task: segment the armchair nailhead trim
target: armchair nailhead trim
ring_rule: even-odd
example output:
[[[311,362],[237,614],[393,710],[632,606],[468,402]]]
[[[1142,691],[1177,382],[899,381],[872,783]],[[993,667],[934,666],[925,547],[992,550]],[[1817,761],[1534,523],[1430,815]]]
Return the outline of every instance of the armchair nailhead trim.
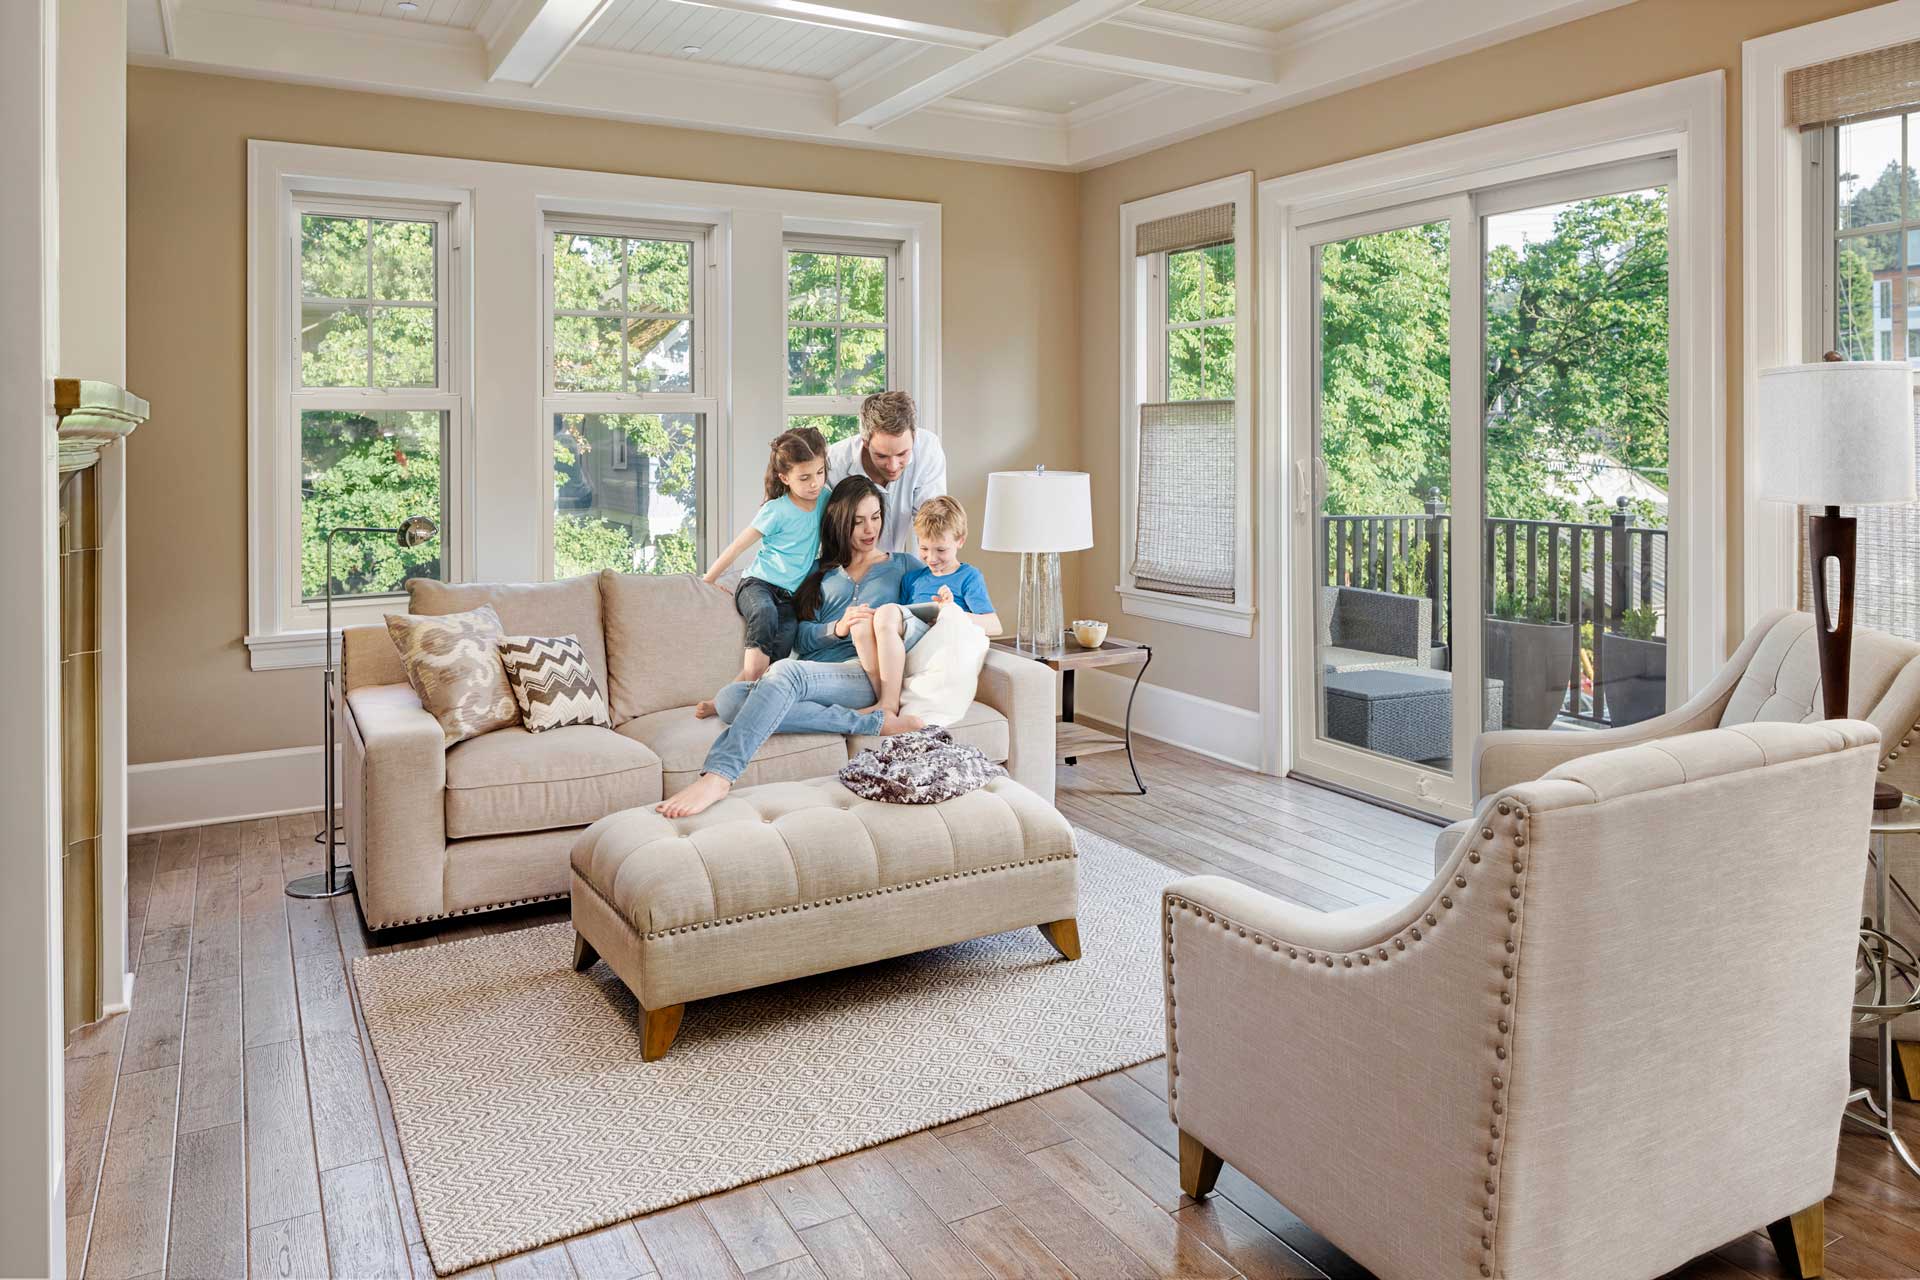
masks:
[[[1516,852],[1527,844],[1529,812],[1524,806],[1504,799],[1494,804],[1495,813],[1512,822],[1482,827],[1479,837],[1499,853],[1504,843],[1513,854],[1510,861],[1514,878],[1508,886],[1511,905],[1506,909],[1510,930],[1503,942],[1506,959],[1500,963],[1500,1012],[1495,1019],[1494,1057],[1498,1068],[1491,1076],[1488,1165],[1479,1244],[1484,1254],[1479,1273],[1490,1278],[1493,1274],[1500,1198],[1497,1174],[1504,1148],[1504,1070],[1512,1051],[1513,1021],[1506,1011],[1514,1004],[1523,912],[1526,863]],[[1166,974],[1168,1009],[1169,1116],[1178,1124],[1175,1082],[1178,1078],[1174,940],[1174,912],[1191,910],[1196,917],[1219,925],[1231,936],[1249,938],[1247,928],[1183,899],[1170,895],[1166,900]],[[1422,941],[1439,925],[1436,913],[1428,910],[1392,940],[1392,952],[1383,943],[1339,957],[1341,969],[1352,970],[1356,956],[1364,969],[1376,958],[1384,962]],[[1286,946],[1287,959],[1334,969],[1336,955]],[[1274,952],[1281,950],[1281,942],[1256,932],[1250,938],[1257,949],[1264,943]],[[1486,849],[1468,848],[1465,860],[1469,866],[1480,866]],[[1452,888],[1470,891],[1469,875],[1457,870]],[[1452,893],[1439,895],[1441,911],[1454,908]]]

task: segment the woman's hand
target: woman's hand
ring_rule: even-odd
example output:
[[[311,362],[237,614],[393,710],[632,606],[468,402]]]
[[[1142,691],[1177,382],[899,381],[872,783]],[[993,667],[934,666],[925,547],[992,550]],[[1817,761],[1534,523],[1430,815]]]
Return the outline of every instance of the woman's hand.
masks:
[[[837,638],[844,639],[850,635],[853,626],[864,623],[870,624],[875,611],[872,607],[864,604],[856,604],[849,607],[833,625],[833,633]]]

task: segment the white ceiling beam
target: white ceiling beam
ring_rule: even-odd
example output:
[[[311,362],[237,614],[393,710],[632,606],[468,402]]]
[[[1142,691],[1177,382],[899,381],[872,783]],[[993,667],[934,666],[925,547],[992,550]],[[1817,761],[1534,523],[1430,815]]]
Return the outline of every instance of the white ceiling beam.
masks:
[[[817,0],[675,0],[682,4],[778,18],[845,31],[968,49],[983,49],[1012,34],[1011,5],[1001,0],[848,0],[842,3],[824,3]]]
[[[1219,91],[1242,93],[1273,84],[1278,74],[1276,54],[1264,31],[1249,30],[1250,41],[1229,43],[1123,21],[1100,23],[1034,55],[1034,60],[1106,71],[1145,79]]]
[[[489,28],[484,36],[488,79],[538,86],[587,32],[612,0],[496,0],[480,21]]]
[[[1028,0],[1016,14],[1014,30],[1005,38],[981,50],[955,58],[953,50],[936,49],[841,96],[839,123],[870,128],[885,126],[1135,6],[1138,0]],[[900,73],[912,69],[921,73],[918,79],[903,78]]]

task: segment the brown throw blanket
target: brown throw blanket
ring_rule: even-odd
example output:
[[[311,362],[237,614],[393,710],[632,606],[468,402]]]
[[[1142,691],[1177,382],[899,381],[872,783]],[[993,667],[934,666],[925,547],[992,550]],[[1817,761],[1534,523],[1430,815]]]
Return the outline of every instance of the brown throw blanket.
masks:
[[[992,778],[1005,775],[1005,769],[988,761],[977,748],[956,743],[945,729],[935,727],[884,738],[878,746],[856,754],[838,774],[843,785],[862,798],[898,804],[931,804],[949,800],[984,786]]]

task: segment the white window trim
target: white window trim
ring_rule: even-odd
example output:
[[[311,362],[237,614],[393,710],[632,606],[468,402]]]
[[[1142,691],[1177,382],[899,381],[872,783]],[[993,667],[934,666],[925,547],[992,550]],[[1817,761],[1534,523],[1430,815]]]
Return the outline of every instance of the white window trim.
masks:
[[[1803,360],[1820,333],[1820,300],[1805,298],[1811,267],[1807,260],[1811,221],[1821,216],[1817,202],[1825,197],[1806,182],[1808,137],[1785,124],[1785,77],[1793,69],[1920,39],[1920,0],[1895,0],[1866,10],[1744,41],[1742,59],[1743,284],[1742,419],[1744,567],[1742,613],[1747,630],[1772,610],[1797,608],[1798,538],[1795,506],[1760,499],[1757,446],[1758,376],[1764,370]]]
[[[849,236],[788,233],[784,241],[782,260],[783,354],[786,350],[786,330],[794,323],[786,317],[786,253],[798,251],[885,257],[887,263],[886,334],[887,365],[884,390],[913,392],[912,364],[896,361],[895,352],[910,349],[911,331],[910,283],[903,267],[900,241],[865,239]],[[785,392],[789,384],[783,371],[784,418],[800,415],[858,415],[864,395],[839,396],[827,395],[798,396]]]
[[[542,429],[538,443],[543,466],[552,472],[552,419],[557,414],[614,414],[633,413],[696,414],[702,417],[696,558],[703,565],[716,544],[712,514],[723,501],[718,462],[723,455],[727,400],[728,342],[711,340],[726,314],[726,282],[722,268],[727,227],[721,219],[675,223],[656,218],[623,218],[563,212],[555,208],[543,210],[541,238],[540,421]],[[589,392],[556,390],[553,385],[553,237],[559,231],[578,231],[635,238],[690,240],[693,244],[692,390],[688,392]],[[554,577],[553,530],[557,504],[551,482],[543,487],[540,525],[545,533],[539,552],[541,580]]]
[[[1120,215],[1120,368],[1121,510],[1120,581],[1115,589],[1126,614],[1240,636],[1254,634],[1253,511],[1254,323],[1252,294],[1254,175],[1249,171],[1121,205]],[[1140,405],[1164,393],[1164,351],[1155,352],[1156,335],[1165,335],[1165,325],[1151,322],[1157,305],[1164,316],[1164,285],[1134,252],[1137,227],[1145,222],[1228,203],[1234,204],[1236,393],[1235,408],[1237,471],[1233,602],[1189,598],[1138,588],[1132,572],[1138,503],[1138,438]]]
[[[471,192],[466,188],[350,176],[320,177],[288,172],[276,174],[263,202],[258,184],[250,211],[249,362],[255,376],[249,431],[250,612],[247,641],[256,670],[317,663],[325,608],[299,599],[297,550],[301,544],[299,413],[317,402],[353,402],[369,410],[443,411],[441,511],[427,513],[441,523],[441,572],[451,580],[464,572],[471,550],[471,505],[456,478],[465,473],[472,443],[472,340],[466,260],[471,231]],[[435,222],[438,306],[437,387],[404,389],[306,388],[300,380],[300,217],[307,211],[369,217],[409,215]],[[401,592],[336,600],[335,627],[376,620],[405,600]],[[305,645],[287,644],[288,637],[306,637]]]
[[[461,472],[450,472],[445,499],[461,517],[442,535],[450,578],[530,582],[547,574],[551,555],[551,424],[545,417],[542,243],[549,214],[713,226],[715,309],[710,320],[709,379],[720,402],[709,469],[708,530],[732,529],[759,503],[768,429],[783,414],[786,369],[784,243],[789,235],[893,242],[905,282],[894,364],[913,388],[923,429],[941,430],[941,210],[939,204],[254,140],[248,146],[248,365],[249,607],[245,639],[254,669],[318,666],[325,658],[318,626],[299,626],[275,607],[291,560],[275,560],[277,532],[292,492],[277,485],[288,443],[276,425],[286,295],[286,211],[278,197],[288,187],[370,197],[421,194],[471,209],[473,231],[459,275],[458,317],[469,342],[467,410],[447,448],[462,450]],[[336,626],[378,621],[394,601],[335,610]]]
[[[1311,663],[1287,642],[1298,626],[1287,578],[1296,549],[1293,469],[1311,462],[1293,449],[1304,388],[1294,386],[1292,351],[1303,338],[1293,296],[1298,230],[1312,224],[1633,158],[1669,153],[1675,155],[1677,216],[1670,229],[1674,255],[1687,263],[1671,277],[1670,305],[1676,344],[1670,453],[1676,474],[1684,475],[1685,551],[1670,562],[1669,611],[1684,614],[1686,641],[1669,654],[1670,698],[1683,698],[1711,676],[1726,653],[1725,535],[1724,74],[1717,71],[1260,183],[1261,363],[1267,374],[1259,385],[1260,465],[1261,589],[1269,603],[1259,620],[1263,770],[1283,774],[1294,768],[1298,746],[1287,699],[1289,664]],[[1429,772],[1408,764],[1388,798],[1422,810],[1436,809]],[[1480,666],[1478,636],[1468,627],[1456,636],[1456,669],[1477,682]],[[1455,590],[1478,594],[1478,558],[1456,569]],[[1379,756],[1350,782],[1378,793]]]

